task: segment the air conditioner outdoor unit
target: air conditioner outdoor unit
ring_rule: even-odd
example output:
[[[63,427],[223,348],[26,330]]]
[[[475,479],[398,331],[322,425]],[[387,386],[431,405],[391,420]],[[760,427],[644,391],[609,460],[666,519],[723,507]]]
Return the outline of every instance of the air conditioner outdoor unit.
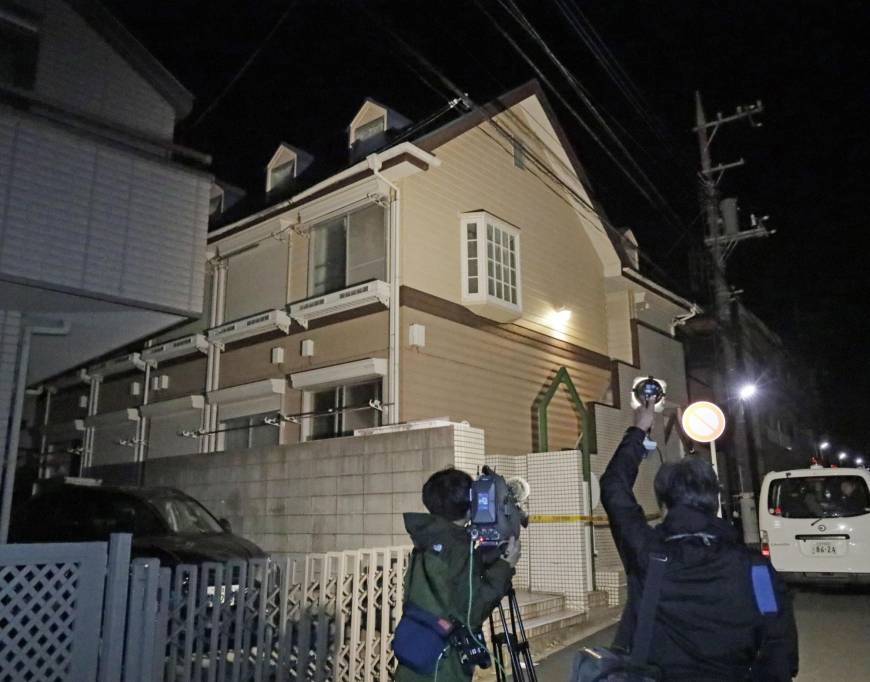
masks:
[[[379,280],[375,280],[366,283],[349,287],[343,290],[319,296],[303,301],[294,303],[289,306],[290,317],[306,329],[311,320],[328,316],[374,303],[389,304],[390,288],[388,283]]]
[[[158,363],[200,351],[207,354],[209,345],[205,335],[198,333],[144,349],[141,353],[142,359],[147,362]]]
[[[269,332],[278,329],[288,334],[291,323],[290,317],[282,310],[270,310],[227,323],[208,330],[208,341],[215,341],[225,344]]]
[[[144,371],[146,364],[142,359],[139,352],[112,359],[95,366],[88,369],[88,374],[92,375],[100,376],[104,378],[110,376],[127,372],[133,370],[137,370]]]

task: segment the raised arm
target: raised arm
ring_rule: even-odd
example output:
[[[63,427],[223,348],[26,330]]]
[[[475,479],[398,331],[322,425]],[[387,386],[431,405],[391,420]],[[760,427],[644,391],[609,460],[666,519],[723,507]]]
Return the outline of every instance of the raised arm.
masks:
[[[640,463],[647,454],[643,442],[647,428],[652,424],[653,407],[638,408],[635,421],[636,425],[628,429],[601,479],[601,491],[602,503],[607,513],[613,536],[624,562],[628,562],[636,566],[643,563],[639,558],[645,556],[644,549],[655,533],[647,523],[645,513],[634,495],[633,487],[637,477]]]

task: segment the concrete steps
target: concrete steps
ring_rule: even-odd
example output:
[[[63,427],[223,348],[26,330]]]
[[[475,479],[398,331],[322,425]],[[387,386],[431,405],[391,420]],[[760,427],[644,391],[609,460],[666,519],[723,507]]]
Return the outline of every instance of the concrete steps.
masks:
[[[585,621],[587,613],[566,608],[564,596],[555,594],[539,593],[524,591],[516,591],[517,602],[527,636],[530,641],[558,630],[569,628]],[[510,617],[507,598],[502,603],[508,625],[510,625]],[[496,617],[496,632],[501,632],[501,624]]]
[[[572,644],[588,634],[586,630],[600,622],[609,624],[617,621],[621,608],[607,608],[607,596],[605,592],[589,593],[589,612],[566,608],[564,595],[516,591],[517,601],[531,649],[533,658],[537,662],[552,653]],[[478,671],[474,678],[476,682],[488,682],[495,677],[494,669]],[[510,627],[509,613],[506,599],[503,603],[506,619]],[[488,624],[484,629],[487,640],[491,639]],[[496,633],[502,631],[496,614]]]

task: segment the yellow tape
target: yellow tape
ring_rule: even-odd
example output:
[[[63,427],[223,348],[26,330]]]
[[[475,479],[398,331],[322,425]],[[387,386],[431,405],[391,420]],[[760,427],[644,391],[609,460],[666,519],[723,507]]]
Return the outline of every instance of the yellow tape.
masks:
[[[604,515],[597,515],[593,516],[585,515],[559,515],[531,514],[529,517],[529,523],[558,523],[581,522],[587,522],[591,521],[596,524],[608,524],[608,518]],[[645,514],[647,520],[654,520],[660,517],[659,513]]]
[[[587,515],[550,515],[534,514],[529,516],[529,521],[533,523],[555,523],[566,522],[589,521],[590,517]]]

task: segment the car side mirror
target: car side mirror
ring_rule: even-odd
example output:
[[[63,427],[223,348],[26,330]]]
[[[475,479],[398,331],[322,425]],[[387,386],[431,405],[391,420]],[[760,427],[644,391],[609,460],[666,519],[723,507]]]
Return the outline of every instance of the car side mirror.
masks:
[[[227,533],[232,533],[232,528],[231,524],[229,520],[225,518],[219,518],[218,522],[223,531]]]

